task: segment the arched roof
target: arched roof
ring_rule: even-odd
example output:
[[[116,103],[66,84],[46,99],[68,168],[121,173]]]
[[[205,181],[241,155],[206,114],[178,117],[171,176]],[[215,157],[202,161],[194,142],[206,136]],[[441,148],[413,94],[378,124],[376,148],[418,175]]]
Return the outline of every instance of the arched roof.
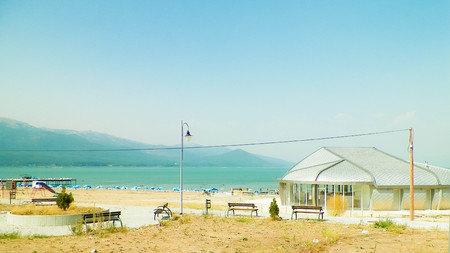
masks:
[[[410,182],[409,174],[410,168],[409,162],[400,159],[383,152],[375,148],[337,148],[325,147],[318,150],[298,163],[287,172],[281,181],[289,181],[319,183],[353,183],[372,184],[377,187],[404,186],[408,186]],[[414,184],[418,186],[432,186],[443,185],[450,186],[450,170],[434,166],[430,166],[416,163],[414,166]]]

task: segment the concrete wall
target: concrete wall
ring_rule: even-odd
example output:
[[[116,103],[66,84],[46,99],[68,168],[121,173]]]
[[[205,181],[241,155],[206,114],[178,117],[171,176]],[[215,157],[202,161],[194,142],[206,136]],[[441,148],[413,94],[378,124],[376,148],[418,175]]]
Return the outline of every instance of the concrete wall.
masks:
[[[29,226],[31,227],[36,226],[54,226],[75,225],[82,220],[82,214],[64,215],[15,215],[10,213],[6,215],[6,220],[8,225]]]

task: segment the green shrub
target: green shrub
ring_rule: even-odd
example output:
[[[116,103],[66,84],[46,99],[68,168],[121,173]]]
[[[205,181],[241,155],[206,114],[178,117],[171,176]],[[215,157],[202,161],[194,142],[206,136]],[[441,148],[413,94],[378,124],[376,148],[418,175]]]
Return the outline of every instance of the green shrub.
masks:
[[[13,232],[9,233],[6,233],[0,234],[0,239],[17,239],[21,237],[21,235],[17,232]]]
[[[276,202],[276,200],[274,197],[272,202],[271,202],[269,210],[270,216],[273,220],[278,220],[279,218],[279,208]]]
[[[379,220],[374,223],[374,227],[377,228],[387,229],[391,227],[393,225],[394,225],[393,221],[387,218],[384,220]]]
[[[65,187],[63,187],[62,192],[58,195],[57,200],[57,206],[65,211],[66,210],[69,208],[71,203],[74,202],[74,197],[73,199],[72,193],[68,194],[67,195]]]
[[[381,220],[381,219],[375,222],[373,226],[376,228],[380,228],[392,232],[400,234],[401,233],[406,229],[406,225],[398,225],[394,223],[391,219],[385,218],[387,219]]]

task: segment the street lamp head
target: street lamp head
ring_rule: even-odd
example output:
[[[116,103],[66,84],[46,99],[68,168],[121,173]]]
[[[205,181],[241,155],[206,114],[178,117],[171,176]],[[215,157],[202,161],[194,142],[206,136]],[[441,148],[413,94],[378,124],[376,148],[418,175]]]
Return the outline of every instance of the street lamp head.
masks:
[[[186,137],[187,141],[190,141],[192,138],[192,136],[189,130],[187,130],[186,135],[183,137]]]

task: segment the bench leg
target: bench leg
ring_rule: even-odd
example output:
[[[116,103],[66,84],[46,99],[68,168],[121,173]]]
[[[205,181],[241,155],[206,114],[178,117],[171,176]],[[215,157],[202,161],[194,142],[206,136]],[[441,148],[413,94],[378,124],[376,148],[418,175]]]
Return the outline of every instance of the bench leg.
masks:
[[[123,226],[122,222],[120,218],[116,219],[119,221],[120,221],[121,225],[122,228]],[[115,221],[117,220],[113,220],[113,227],[115,227]]]

